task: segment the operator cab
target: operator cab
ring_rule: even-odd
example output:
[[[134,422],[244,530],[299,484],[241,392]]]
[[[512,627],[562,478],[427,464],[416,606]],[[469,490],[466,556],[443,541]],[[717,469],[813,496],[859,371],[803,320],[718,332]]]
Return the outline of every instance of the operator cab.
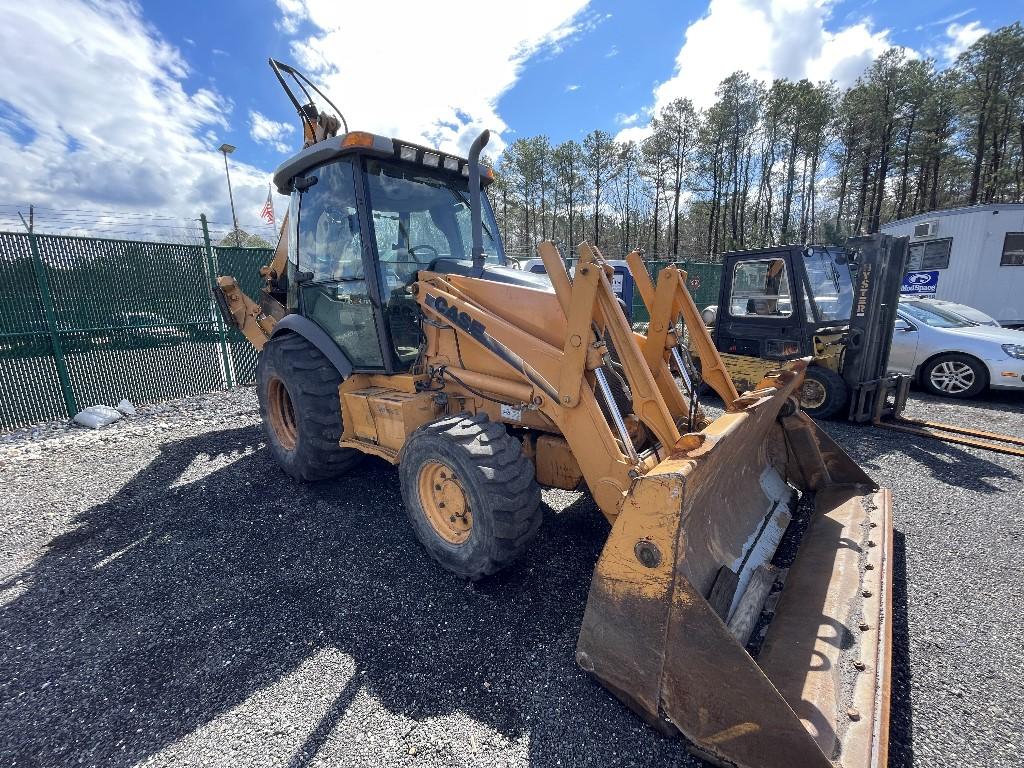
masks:
[[[315,143],[279,167],[273,178],[279,191],[290,196],[287,230],[287,273],[279,283],[289,313],[299,313],[319,325],[340,347],[356,371],[393,373],[408,370],[418,357],[421,339],[418,303],[408,290],[420,270],[443,267],[445,272],[473,273],[471,206],[468,160],[368,133],[352,132]],[[500,235],[487,196],[481,191],[481,226],[484,273],[478,276],[510,280],[504,273],[523,273],[507,269]],[[480,169],[483,185],[494,179],[489,169]]]

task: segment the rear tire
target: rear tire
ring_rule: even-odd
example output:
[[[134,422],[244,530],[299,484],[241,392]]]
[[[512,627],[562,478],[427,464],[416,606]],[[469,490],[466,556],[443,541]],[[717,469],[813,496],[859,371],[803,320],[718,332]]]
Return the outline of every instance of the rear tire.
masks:
[[[810,417],[818,419],[829,419],[838,415],[847,404],[849,397],[849,391],[846,383],[841,376],[830,369],[811,364],[806,370],[804,383],[800,391],[800,406]]]
[[[494,573],[512,562],[523,553],[535,535],[542,521],[541,497],[532,462],[524,455],[521,444],[501,426],[481,415],[461,415],[443,419],[424,426],[413,433],[405,444],[399,469],[403,499],[416,536],[432,558],[449,571],[471,580]]]
[[[920,378],[923,387],[930,393],[934,395],[964,399],[975,397],[988,385],[988,378],[985,366],[976,359],[967,355],[952,353],[941,355],[927,362],[922,368]]]
[[[342,380],[336,368],[320,351],[302,336],[290,333],[270,339],[260,353],[256,371],[257,391],[263,424],[272,452],[283,470],[296,480],[305,481],[321,480],[339,476],[354,465],[363,455],[357,450],[340,448],[338,444],[343,430],[338,387]]]

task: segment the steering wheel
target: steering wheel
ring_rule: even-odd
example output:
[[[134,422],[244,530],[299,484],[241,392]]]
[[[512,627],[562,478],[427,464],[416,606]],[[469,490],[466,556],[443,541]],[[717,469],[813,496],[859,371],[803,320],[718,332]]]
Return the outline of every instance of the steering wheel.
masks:
[[[422,244],[408,248],[408,252],[418,264],[428,264],[439,256],[438,250],[434,247],[428,244]],[[428,250],[430,253],[429,258],[425,260],[421,259],[416,252],[422,250]]]

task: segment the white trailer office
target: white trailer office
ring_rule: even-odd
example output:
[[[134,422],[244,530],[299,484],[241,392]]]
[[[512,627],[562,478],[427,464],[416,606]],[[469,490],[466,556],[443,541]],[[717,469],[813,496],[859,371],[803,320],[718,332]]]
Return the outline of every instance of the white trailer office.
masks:
[[[910,237],[910,252],[902,293],[925,295],[969,305],[983,311],[1005,325],[1024,325],[1024,204],[987,204],[927,213],[885,224],[881,229],[884,234]]]

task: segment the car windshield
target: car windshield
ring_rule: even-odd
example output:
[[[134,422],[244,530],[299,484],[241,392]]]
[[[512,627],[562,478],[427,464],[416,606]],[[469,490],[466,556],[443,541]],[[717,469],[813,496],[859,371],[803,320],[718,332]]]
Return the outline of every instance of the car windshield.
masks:
[[[927,307],[915,302],[900,302],[899,308],[913,318],[927,325],[938,328],[956,328],[971,327],[976,324],[968,322],[954,314],[934,306]]]
[[[377,160],[367,160],[367,169],[370,203],[380,262],[426,265],[438,257],[472,259],[472,245],[468,181],[460,176],[431,173],[425,170]],[[482,196],[482,243],[487,263],[497,263],[501,260],[497,226],[486,196]]]
[[[853,302],[853,285],[845,251],[839,248],[814,247],[806,249],[804,263],[819,321],[846,321],[850,319]]]

